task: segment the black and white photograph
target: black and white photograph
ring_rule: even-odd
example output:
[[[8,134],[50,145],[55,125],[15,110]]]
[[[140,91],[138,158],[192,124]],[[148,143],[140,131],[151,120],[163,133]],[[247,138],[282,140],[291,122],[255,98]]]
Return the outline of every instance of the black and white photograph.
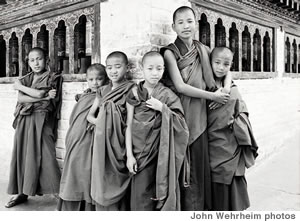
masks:
[[[38,211],[45,211],[49,214],[63,215],[63,211],[101,211],[107,219],[121,211],[144,211],[144,213],[124,213],[129,220],[139,214],[142,219],[216,220],[298,220],[300,214],[300,0],[45,0],[0,0],[0,212],[8,216],[18,211],[29,211],[33,214]]]

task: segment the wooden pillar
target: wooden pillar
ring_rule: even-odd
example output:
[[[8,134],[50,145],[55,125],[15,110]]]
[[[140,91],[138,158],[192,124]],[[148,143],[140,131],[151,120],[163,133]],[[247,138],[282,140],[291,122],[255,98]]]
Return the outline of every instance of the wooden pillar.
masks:
[[[74,49],[74,28],[75,24],[67,22],[66,34],[67,38],[65,39],[69,39],[69,43],[68,41],[67,44],[69,48],[67,49],[65,49],[69,51],[69,72],[70,74],[74,74],[75,66],[74,62],[75,58]]]
[[[290,40],[290,73],[293,73],[293,71],[292,67],[294,54],[293,53],[293,41],[291,37]]]
[[[238,45],[239,43],[239,71],[241,74],[242,70],[242,30],[240,29],[238,29],[239,40]]]
[[[253,72],[253,50],[254,52],[253,48],[254,50],[253,43],[253,38],[254,32],[253,32],[249,30],[250,34],[250,72]]]
[[[22,72],[24,64],[23,65],[22,50],[22,38],[24,33],[26,32],[21,29],[18,29],[16,32],[16,36],[18,39],[18,60],[19,74],[20,78],[22,76]]]
[[[260,34],[261,32],[261,42],[260,46],[261,50],[261,72],[264,72],[264,59],[263,55],[264,49],[263,47],[264,37],[266,33],[265,31],[261,31]]]
[[[33,29],[32,32],[32,37],[33,35],[32,42],[32,47],[37,47],[37,33],[40,31],[37,29]]]
[[[229,36],[230,38],[229,33],[230,27],[227,23],[225,26],[224,24],[225,29],[226,39],[226,46],[229,47],[230,47],[230,44],[229,39],[230,39]]]
[[[49,32],[49,43],[48,41],[49,49],[49,57],[50,63],[49,61],[50,68],[53,72],[55,69],[55,63],[54,46],[54,33],[56,26],[56,24],[54,23],[50,23],[46,25],[47,29]]]
[[[7,35],[4,36],[6,45],[6,76],[9,77],[9,41],[10,37],[8,33]]]
[[[93,22],[92,21],[93,26],[91,30],[93,31],[92,36],[92,63],[101,63],[101,49],[100,51],[101,43],[100,23],[101,19],[100,14],[101,13],[100,8],[101,4],[100,2],[94,5],[94,19],[91,19]],[[89,17],[91,18],[91,16]]]
[[[274,72],[273,67],[273,35],[274,34],[270,33],[270,65],[269,63],[270,67],[268,68],[270,68],[270,72]]]
[[[298,44],[296,40],[296,57],[297,55],[296,60],[296,65],[295,63],[296,67],[296,73],[298,73],[298,62],[299,58],[298,55],[299,57],[298,52]]]

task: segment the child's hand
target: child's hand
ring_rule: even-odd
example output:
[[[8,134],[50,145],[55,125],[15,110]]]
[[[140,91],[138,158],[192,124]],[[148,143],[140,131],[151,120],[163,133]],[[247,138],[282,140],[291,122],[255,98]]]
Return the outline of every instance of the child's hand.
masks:
[[[21,82],[17,79],[14,84],[14,86],[13,86],[15,90],[20,90],[21,85],[22,86]]]
[[[146,101],[146,106],[150,108],[161,112],[162,110],[163,105],[162,102],[155,98],[151,97],[150,99]]]
[[[95,125],[90,123],[91,122],[88,122],[87,129],[85,130],[89,131],[93,131],[95,127]]]
[[[218,108],[222,106],[223,104],[218,103],[214,101],[212,101],[209,105],[209,109],[213,110]]]
[[[221,88],[219,89],[218,90],[214,92],[214,98],[212,100],[216,102],[221,104],[225,104],[228,100],[230,96],[231,95],[221,92]]]
[[[48,92],[48,96],[50,99],[54,99],[56,96],[56,89],[52,89]]]
[[[127,156],[127,160],[126,165],[130,173],[135,174],[136,174],[136,173],[138,169],[137,163],[135,158],[133,156],[129,156],[128,158]]]

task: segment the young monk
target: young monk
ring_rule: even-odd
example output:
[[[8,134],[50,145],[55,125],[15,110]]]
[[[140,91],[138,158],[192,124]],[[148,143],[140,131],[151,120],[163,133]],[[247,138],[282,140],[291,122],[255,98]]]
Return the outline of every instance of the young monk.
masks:
[[[211,90],[215,85],[209,59],[209,55],[210,49],[199,42],[193,39],[196,26],[196,20],[194,11],[190,7],[184,6],[179,8],[174,12],[172,28],[177,33],[177,38],[174,43],[162,48],[161,52],[164,56],[168,74],[164,83],[175,90],[180,96],[186,120],[189,130],[189,138],[187,154],[187,164],[184,164],[186,168],[190,168],[190,172],[181,174],[187,183],[182,187],[182,210],[194,210],[198,211],[211,209],[211,182],[209,160],[207,133],[206,131],[207,123],[206,100],[211,100],[216,102],[211,105],[215,108],[227,102],[229,95],[220,91],[223,89],[213,92],[205,91],[205,89]],[[230,91],[231,74],[226,76],[225,83],[226,93]]]
[[[111,84],[102,87],[97,90],[96,98],[87,117],[88,121],[95,126],[94,143],[92,154],[91,192],[91,196],[96,206],[96,210],[125,210],[126,203],[125,198],[126,189],[129,182],[128,177],[129,173],[126,167],[125,131],[126,123],[126,96],[135,83],[126,80],[125,76],[129,69],[127,56],[123,52],[115,51],[108,55],[106,62],[106,71]],[[98,113],[96,118],[97,111]]]
[[[212,176],[213,210],[223,211],[234,210],[244,210],[250,206],[247,190],[247,185],[245,177],[245,168],[248,168],[254,164],[254,160],[257,155],[257,145],[253,135],[251,126],[248,117],[248,112],[245,104],[236,86],[232,84],[229,101],[224,105],[217,109],[209,109],[208,114],[208,131],[209,145],[210,163]],[[233,54],[229,48],[223,47],[218,47],[213,49],[211,56],[212,67],[217,87],[220,88],[224,86],[224,79],[230,69],[233,58]]]
[[[76,103],[70,116],[69,127],[66,137],[66,152],[62,176],[60,183],[60,198],[58,205],[58,210],[69,211],[94,210],[94,205],[92,205],[92,200],[90,196],[90,186],[91,166],[93,139],[93,127],[86,119],[89,111],[95,99],[97,89],[107,83],[108,83],[108,80],[104,65],[98,64],[92,64],[87,70],[86,78],[88,85],[88,89],[81,94],[75,96]]]
[[[60,177],[60,170],[56,158],[55,146],[57,123],[59,116],[61,104],[61,93],[62,77],[57,74],[51,73],[45,69],[46,65],[45,52],[40,48],[36,47],[31,49],[28,55],[28,64],[33,71],[16,81],[14,87],[18,92],[18,100],[15,113],[15,119],[13,125],[15,129],[14,146],[12,154],[8,190],[8,194],[17,194],[5,206],[9,208],[24,202],[28,200],[28,195],[32,196],[37,195],[58,193]]]
[[[142,69],[144,76],[144,80],[131,90],[127,98],[127,123],[126,134],[127,166],[129,171],[133,175],[131,181],[131,195],[130,200],[131,210],[180,210],[179,185],[178,181],[180,169],[183,162],[188,140],[188,129],[183,116],[183,109],[179,98],[168,88],[159,82],[164,72],[164,61],[162,56],[157,52],[152,51],[145,54],[142,60]]]

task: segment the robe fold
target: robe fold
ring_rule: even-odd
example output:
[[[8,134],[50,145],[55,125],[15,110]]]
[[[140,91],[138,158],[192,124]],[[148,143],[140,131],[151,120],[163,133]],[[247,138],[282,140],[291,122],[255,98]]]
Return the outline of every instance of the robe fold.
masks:
[[[136,210],[151,210],[151,200],[155,200],[152,204],[156,204],[155,209],[164,210],[180,210],[179,174],[184,158],[188,141],[188,129],[184,119],[182,106],[179,98],[169,88],[165,87],[162,83],[158,83],[153,90],[151,96],[159,100],[164,104],[161,113],[147,107],[146,102],[150,97],[147,90],[143,86],[144,81],[138,85],[136,95],[131,91],[128,96],[127,102],[134,106],[134,116],[132,124],[132,144],[133,153],[137,161],[138,169],[137,174],[132,177],[132,181],[135,187],[131,189],[131,195],[136,197],[131,197],[131,201],[137,201],[131,203]],[[153,195],[145,194],[145,190],[150,192],[150,188]]]
[[[242,99],[237,87],[233,84],[230,94],[230,98],[226,104],[217,109],[208,111],[208,130],[209,146],[210,162],[213,186],[213,210],[244,210],[250,206],[245,176],[245,168],[248,168],[252,166],[257,155],[257,151],[258,147],[254,138],[251,126],[248,117],[248,111],[245,103]]]
[[[20,82],[25,86],[36,89],[48,91],[55,88],[57,92],[56,98],[50,100],[40,101],[32,103],[17,103],[15,114],[15,119],[13,125],[15,129],[14,144],[11,163],[8,190],[8,194],[24,194],[33,196],[36,194],[43,194],[58,193],[60,177],[60,170],[56,158],[55,144],[57,131],[57,123],[60,116],[61,98],[62,92],[61,88],[62,84],[62,79],[61,75],[48,72],[43,73],[42,76],[33,82],[34,73],[32,72],[20,78]]]
[[[207,127],[207,121],[206,100],[204,99],[186,96],[182,94],[178,94],[181,100],[182,106],[183,106],[185,119],[189,129],[189,139],[186,157],[182,171],[181,177],[184,181],[184,185],[181,187],[182,201],[182,210],[209,210],[211,207],[211,184],[209,160],[207,135],[206,131]],[[206,89],[211,90],[216,87],[209,59],[210,49],[198,41],[194,40],[191,50],[187,48],[180,38],[176,38],[175,42],[161,49],[162,55],[167,50],[172,51],[174,55],[182,78],[185,83],[199,89],[206,90]],[[168,70],[165,71],[162,82],[176,92],[176,90],[168,74]]]
[[[208,117],[208,131],[209,145],[210,161],[212,177],[212,182],[223,183],[229,185],[232,181],[233,176],[243,176],[245,172],[245,167],[249,168],[254,164],[254,160],[257,155],[257,151],[258,147],[254,138],[251,126],[248,117],[248,111],[246,105],[241,96],[236,86],[231,87],[230,98],[226,104],[215,110],[209,110]]]
[[[97,95],[100,100],[100,104],[98,116],[96,121],[94,139],[92,158],[91,187],[91,196],[94,202],[101,206],[108,207],[121,201],[124,196],[125,196],[128,185],[130,181],[128,178],[129,172],[126,166],[125,130],[126,126],[126,95],[134,85],[134,83],[126,81],[111,91],[111,85],[103,86],[97,91]]]
[[[89,129],[90,124],[87,120],[87,116],[96,96],[96,92],[92,92],[89,88],[83,93],[76,96],[77,102],[74,107],[70,116],[69,123],[69,128],[66,137],[66,152],[60,186],[59,196],[63,200],[62,204],[67,203],[66,201],[77,201],[78,205],[83,203],[80,201],[84,201],[87,203],[93,203],[90,194],[91,165],[93,141],[93,130]],[[81,209],[79,205],[77,209]]]

